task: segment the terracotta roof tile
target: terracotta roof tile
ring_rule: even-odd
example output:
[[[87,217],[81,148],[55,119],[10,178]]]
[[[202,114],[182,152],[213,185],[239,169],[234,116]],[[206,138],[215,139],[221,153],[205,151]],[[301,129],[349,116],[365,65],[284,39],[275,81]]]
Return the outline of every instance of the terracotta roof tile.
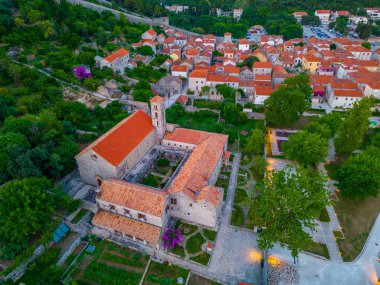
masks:
[[[104,59],[109,62],[110,62],[110,63],[119,58],[125,56],[129,54],[129,51],[125,50],[127,49],[122,48],[112,53],[106,57]]]
[[[158,245],[161,232],[161,228],[145,223],[105,211],[98,211],[93,218],[92,221],[93,224],[100,227],[118,231],[124,234],[132,236],[148,242],[153,245]]]
[[[116,166],[120,164],[126,157],[129,153],[133,151],[138,144],[154,130],[154,127],[152,126],[151,117],[146,114],[141,110],[139,110],[123,120],[79,153],[76,158],[90,150],[92,150],[111,164],[111,165]]]
[[[154,216],[161,217],[166,199],[166,193],[162,190],[156,190],[146,186],[128,182],[117,179],[109,179],[103,181],[100,187],[101,191],[98,195],[97,199],[103,201],[141,212],[149,214]]]
[[[151,100],[150,98],[150,102],[156,103],[160,103],[165,101],[165,98],[164,98],[160,96],[154,96]]]
[[[272,63],[270,62],[254,62],[253,68],[255,69],[256,68],[272,68]]]

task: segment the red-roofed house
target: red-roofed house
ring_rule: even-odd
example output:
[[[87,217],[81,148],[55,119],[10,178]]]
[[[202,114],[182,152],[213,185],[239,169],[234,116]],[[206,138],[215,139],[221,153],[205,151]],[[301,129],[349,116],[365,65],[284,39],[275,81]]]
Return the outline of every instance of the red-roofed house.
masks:
[[[150,29],[145,32],[141,35],[142,40],[150,40],[155,41],[157,34],[151,27]]]
[[[173,76],[177,76],[185,78],[189,77],[188,76],[188,70],[187,66],[179,65],[173,65],[171,69],[171,73]]]
[[[239,39],[238,44],[238,46],[239,50],[244,51],[242,52],[249,50],[249,46],[250,44],[248,40],[249,39],[244,38],[243,39]]]
[[[107,56],[99,62],[100,66],[100,68],[106,67],[110,68],[115,72],[116,72],[120,74],[124,74],[124,71],[128,64],[130,60],[130,56],[128,51],[123,48],[122,48]]]
[[[273,66],[271,62],[254,62],[253,69],[254,76],[255,75],[270,75],[272,72],[272,68]]]
[[[323,25],[324,25],[328,24],[330,20],[330,16],[331,12],[330,10],[316,10],[314,15],[318,17],[319,17],[320,20]]]
[[[309,15],[306,13],[308,12],[304,12],[300,11],[302,12],[294,12],[293,15],[296,19],[298,23],[300,23],[302,19],[302,17]]]
[[[273,87],[269,86],[256,86],[255,89],[254,100],[254,104],[262,105],[269,96],[270,94],[274,92],[274,91]]]

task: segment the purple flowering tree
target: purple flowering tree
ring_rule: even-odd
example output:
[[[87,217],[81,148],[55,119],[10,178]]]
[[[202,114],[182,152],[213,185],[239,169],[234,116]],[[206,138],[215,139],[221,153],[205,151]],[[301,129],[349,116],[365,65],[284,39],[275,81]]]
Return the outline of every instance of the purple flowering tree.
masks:
[[[84,67],[80,65],[73,69],[73,73],[74,72],[76,77],[80,79],[89,78],[92,76],[91,73],[87,72],[85,68]]]
[[[170,247],[172,249],[174,249],[175,245],[180,244],[182,243],[183,239],[183,237],[181,233],[179,228],[175,229],[168,227],[165,232],[162,239],[163,239],[163,246],[166,250],[167,249]]]

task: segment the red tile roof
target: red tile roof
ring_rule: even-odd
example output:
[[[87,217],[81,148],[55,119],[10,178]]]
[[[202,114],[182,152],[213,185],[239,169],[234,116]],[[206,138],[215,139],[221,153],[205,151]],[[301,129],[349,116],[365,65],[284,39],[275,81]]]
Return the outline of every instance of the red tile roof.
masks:
[[[255,69],[256,68],[272,68],[272,63],[270,62],[254,62],[253,68]]]
[[[176,66],[172,66],[172,71],[179,72],[187,72],[187,66],[183,65],[174,65]]]
[[[150,98],[150,102],[157,103],[161,103],[165,101],[165,98],[164,98],[160,96],[154,96],[151,100]]]
[[[106,57],[105,56],[105,60],[111,63],[112,62],[117,59],[127,55],[129,54],[129,51],[125,50],[127,49],[122,48],[112,53]]]
[[[134,150],[136,146],[150,134],[155,129],[152,125],[151,118],[141,110],[139,110],[123,120],[91,144],[77,155],[76,159],[90,150],[92,150],[112,165],[117,166]]]
[[[154,216],[161,217],[163,211],[166,198],[166,193],[162,190],[157,190],[143,185],[132,183],[117,179],[109,179],[102,181],[100,188],[100,192],[98,195],[97,199],[105,202],[131,209]]]
[[[192,78],[206,78],[208,73],[208,67],[207,70],[199,70],[197,69],[190,73],[189,77]]]
[[[92,220],[92,224],[99,227],[117,231],[127,235],[133,236],[139,239],[144,240],[148,242],[153,245],[158,245],[161,232],[161,228],[147,223],[142,222],[105,211],[102,210],[97,212]]]

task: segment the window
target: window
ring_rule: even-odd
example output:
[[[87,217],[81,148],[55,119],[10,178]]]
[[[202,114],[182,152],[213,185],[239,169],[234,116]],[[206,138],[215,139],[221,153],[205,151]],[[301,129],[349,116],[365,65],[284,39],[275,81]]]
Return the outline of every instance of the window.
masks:
[[[143,219],[146,220],[146,215],[139,213],[138,216],[139,219]]]
[[[171,204],[176,205],[177,203],[177,199],[173,198],[171,198]]]
[[[96,161],[98,157],[97,156],[93,154],[92,156],[91,154],[91,159],[94,161]]]
[[[128,209],[124,209],[124,214],[126,215],[130,215],[130,210]]]
[[[109,206],[110,210],[115,210],[115,206],[110,204]]]
[[[190,203],[189,206],[192,207],[192,203]]]

